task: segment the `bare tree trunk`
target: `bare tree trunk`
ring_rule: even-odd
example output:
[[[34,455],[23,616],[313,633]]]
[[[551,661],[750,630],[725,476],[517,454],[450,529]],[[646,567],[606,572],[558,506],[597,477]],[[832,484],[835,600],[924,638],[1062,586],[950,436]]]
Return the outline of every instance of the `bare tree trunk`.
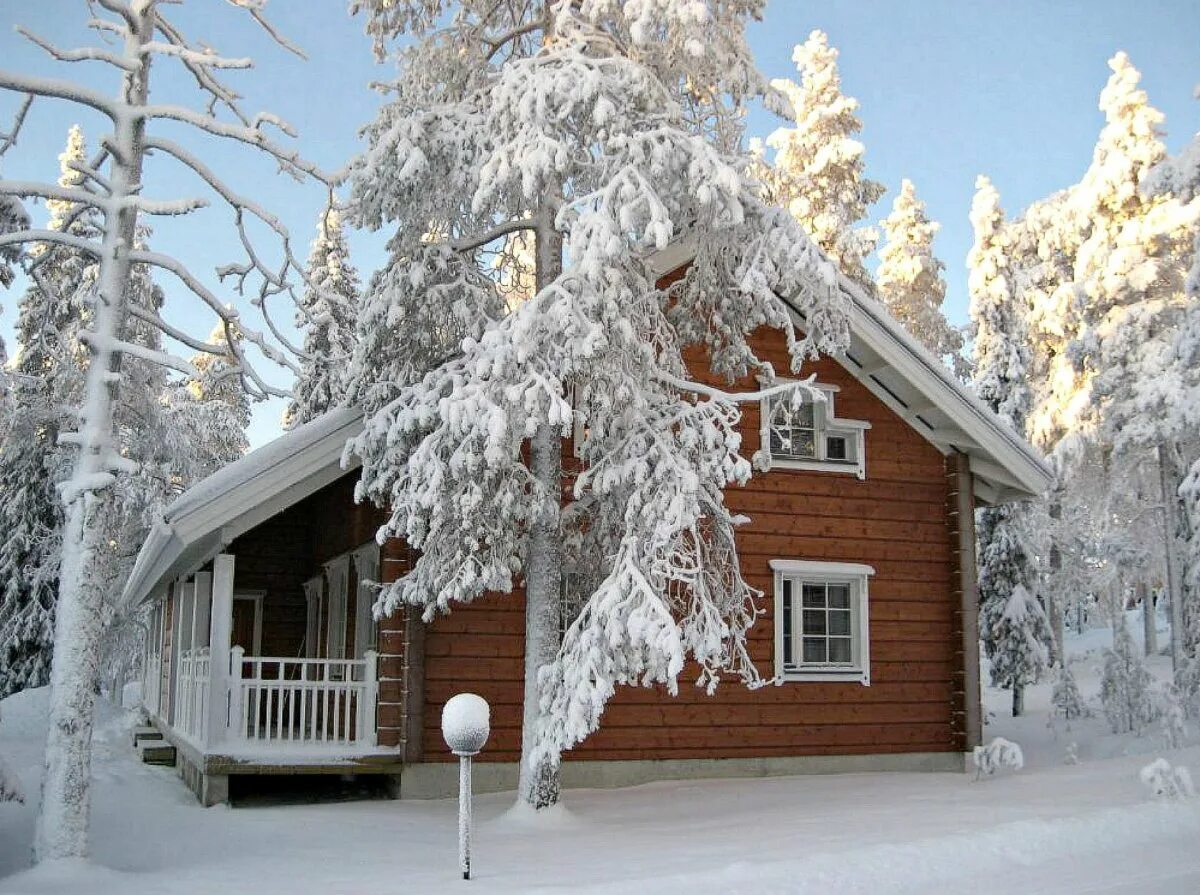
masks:
[[[1061,502],[1055,497],[1050,504],[1048,512],[1051,520],[1051,543],[1049,553],[1049,563],[1051,571],[1052,592],[1048,596],[1049,620],[1052,632],[1052,664],[1065,665],[1065,625],[1062,595],[1058,592],[1059,574],[1062,564],[1062,555],[1057,543],[1058,531],[1057,524],[1061,518]]]
[[[114,205],[106,212],[93,327],[86,336],[90,357],[85,382],[85,396],[77,436],[78,452],[71,477],[66,484],[67,518],[64,532],[53,657],[48,731],[41,803],[35,838],[36,860],[87,856],[90,801],[91,746],[99,665],[104,579],[98,575],[98,552],[103,548],[104,520],[111,497],[109,485],[117,446],[112,443],[113,417],[121,355],[114,347],[124,328],[126,292],[131,270],[130,254],[134,241],[137,210],[120,201],[140,191],[144,141],[144,118],[132,115],[114,120],[114,148],[110,198]],[[131,105],[143,104],[148,94],[149,58],[140,48],[153,38],[153,5],[133,4],[123,57],[141,64],[125,78],[125,98]]]
[[[557,763],[544,759],[535,768],[530,758],[540,714],[539,669],[553,661],[560,646],[561,541],[559,518],[562,473],[561,456],[562,446],[560,433],[549,425],[541,425],[530,442],[530,466],[534,477],[547,492],[548,504],[532,525],[526,572],[526,620],[522,749],[518,788],[519,799],[538,810],[558,803],[560,792]],[[538,227],[536,239],[536,284],[539,292],[559,275],[562,265],[562,240],[553,227],[553,211],[546,210]]]
[[[1181,560],[1177,535],[1180,528],[1180,507],[1177,493],[1180,479],[1173,445],[1168,443],[1158,445],[1159,474],[1164,510],[1164,533],[1170,618],[1170,640],[1173,672],[1177,675],[1182,671],[1185,659],[1183,636],[1183,585]]]
[[[1014,683],[1012,690],[1012,717],[1018,717],[1023,714],[1024,704],[1024,695],[1023,686],[1018,683]]]
[[[1150,656],[1156,654],[1158,650],[1156,622],[1156,617],[1152,592],[1145,580],[1137,582],[1137,592],[1141,601],[1143,613],[1144,645],[1145,656]]]

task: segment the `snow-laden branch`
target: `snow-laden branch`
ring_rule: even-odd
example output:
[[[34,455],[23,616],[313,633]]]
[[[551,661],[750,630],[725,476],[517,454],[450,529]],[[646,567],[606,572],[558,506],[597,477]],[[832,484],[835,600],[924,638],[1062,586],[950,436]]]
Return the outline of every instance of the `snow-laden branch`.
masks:
[[[24,75],[19,73],[0,69],[0,88],[31,95],[65,100],[87,106],[96,110],[115,121],[124,107],[100,92],[85,87],[73,81]]]
[[[43,50],[55,60],[64,62],[101,61],[127,72],[136,72],[139,67],[137,62],[94,47],[63,49],[56,46],[23,26],[17,26],[15,31]]]
[[[725,403],[747,403],[758,402],[776,395],[792,393],[799,389],[807,391],[814,400],[824,401],[824,392],[814,386],[816,374],[810,375],[806,380],[785,382],[752,392],[729,392],[701,383],[683,379],[661,370],[655,374],[661,381],[679,390],[699,395]]]
[[[157,54],[175,57],[197,66],[225,69],[247,69],[253,67],[253,62],[249,57],[229,58],[219,56],[214,53],[195,50],[172,42],[151,41],[143,45],[140,50],[143,55]]]
[[[448,242],[451,248],[459,252],[469,252],[488,244],[502,237],[513,233],[525,231],[531,232],[536,229],[536,222],[530,219],[513,219],[474,236]]]
[[[27,94],[15,114],[12,125],[7,133],[0,133],[0,157],[12,146],[15,145],[25,118],[33,101],[33,95]]]
[[[95,243],[85,238],[54,230],[44,229],[28,229],[0,235],[0,246],[46,242],[68,246],[95,257],[100,257],[100,247]]]

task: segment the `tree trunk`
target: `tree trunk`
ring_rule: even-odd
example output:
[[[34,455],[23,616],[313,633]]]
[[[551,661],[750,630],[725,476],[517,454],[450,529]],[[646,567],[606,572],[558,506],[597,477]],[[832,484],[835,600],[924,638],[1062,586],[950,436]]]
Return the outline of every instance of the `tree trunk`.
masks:
[[[110,198],[115,206],[106,213],[93,326],[87,337],[90,356],[85,382],[85,394],[76,441],[79,450],[65,493],[67,508],[59,579],[42,802],[35,835],[35,859],[40,860],[87,856],[90,802],[91,746],[98,678],[104,584],[97,553],[105,547],[103,523],[110,510],[112,465],[119,447],[113,443],[113,411],[121,357],[114,344],[122,336],[137,209],[116,204],[141,189],[144,119],[131,115],[115,120]],[[135,4],[131,7],[133,20],[123,56],[142,64],[125,78],[123,98],[129,105],[144,105],[148,93],[149,59],[139,49],[153,37],[153,4]]]
[[[1057,664],[1061,667],[1065,667],[1065,615],[1059,577],[1062,564],[1062,555],[1056,540],[1058,536],[1058,523],[1061,518],[1061,501],[1056,497],[1049,506],[1049,516],[1052,520],[1051,529],[1051,543],[1049,553],[1049,561],[1052,583],[1051,594],[1048,599],[1049,617],[1052,633],[1052,665]]]
[[[1145,656],[1151,656],[1157,653],[1158,649],[1156,623],[1156,616],[1152,592],[1148,585],[1145,581],[1139,581],[1137,585],[1137,592],[1140,598],[1143,612],[1144,646]]]
[[[522,750],[518,789],[519,799],[537,810],[557,804],[560,791],[557,762],[544,759],[534,768],[530,756],[540,715],[540,691],[537,671],[556,657],[560,643],[561,535],[559,524],[562,474],[560,433],[548,425],[541,425],[530,442],[530,466],[533,476],[548,494],[548,504],[532,525],[526,569],[526,634],[525,639]],[[536,235],[536,285],[539,292],[557,277],[561,269],[562,239],[553,228],[553,211],[543,211]]]
[[[1180,528],[1180,507],[1178,497],[1178,487],[1180,482],[1173,444],[1163,443],[1158,446],[1160,482],[1164,509],[1164,533],[1170,620],[1170,640],[1173,672],[1178,676],[1184,668],[1185,656],[1183,637],[1183,586],[1181,560],[1177,535]]]
[[[1014,683],[1012,690],[1012,717],[1018,717],[1022,715],[1024,707],[1023,690],[1023,686],[1018,683]]]

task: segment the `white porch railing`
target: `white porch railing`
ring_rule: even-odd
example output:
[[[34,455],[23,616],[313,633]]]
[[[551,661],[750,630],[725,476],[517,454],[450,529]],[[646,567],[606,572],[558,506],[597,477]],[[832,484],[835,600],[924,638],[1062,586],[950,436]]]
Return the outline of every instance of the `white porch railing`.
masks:
[[[251,743],[344,746],[373,746],[376,742],[377,669],[375,651],[368,651],[364,659],[296,659],[277,657],[244,656],[241,647],[233,647],[231,660],[229,721],[231,740]]]
[[[176,700],[174,727],[196,742],[204,742],[208,715],[210,683],[210,663],[209,648],[203,647],[193,650],[182,651],[179,656],[178,693]]]

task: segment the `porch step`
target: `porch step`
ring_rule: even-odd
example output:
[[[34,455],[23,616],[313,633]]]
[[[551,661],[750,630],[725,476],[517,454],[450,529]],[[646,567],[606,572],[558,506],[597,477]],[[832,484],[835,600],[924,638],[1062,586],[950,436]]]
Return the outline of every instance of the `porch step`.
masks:
[[[145,740],[136,745],[144,763],[156,765],[174,766],[176,762],[176,748],[163,740]]]
[[[133,744],[135,748],[143,741],[153,741],[157,740],[161,741],[163,737],[162,733],[152,726],[147,725],[135,727],[132,732]]]

